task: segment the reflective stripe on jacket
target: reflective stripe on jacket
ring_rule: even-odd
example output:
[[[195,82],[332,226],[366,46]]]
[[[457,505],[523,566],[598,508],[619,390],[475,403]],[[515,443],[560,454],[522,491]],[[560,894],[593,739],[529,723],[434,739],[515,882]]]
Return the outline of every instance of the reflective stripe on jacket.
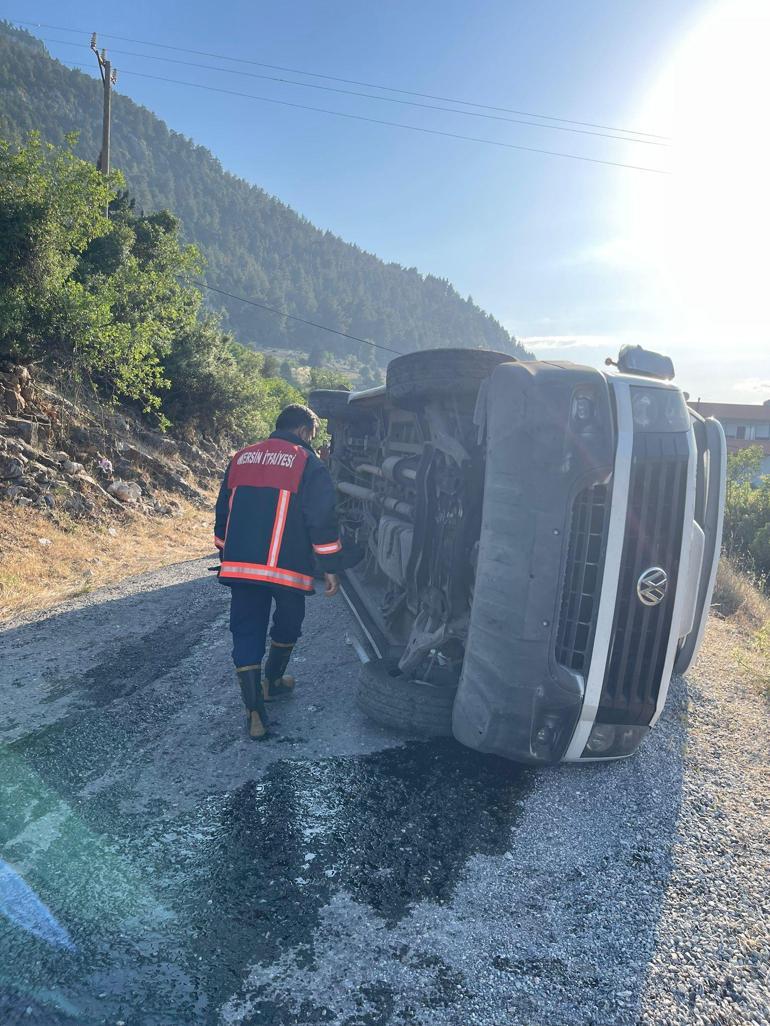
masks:
[[[240,581],[289,587],[309,592],[313,591],[314,553],[324,571],[335,572],[341,547],[335,507],[335,489],[328,470],[308,445],[292,432],[276,431],[265,441],[247,447],[234,454],[224,478],[217,501],[214,539],[221,555],[220,581],[226,584]]]

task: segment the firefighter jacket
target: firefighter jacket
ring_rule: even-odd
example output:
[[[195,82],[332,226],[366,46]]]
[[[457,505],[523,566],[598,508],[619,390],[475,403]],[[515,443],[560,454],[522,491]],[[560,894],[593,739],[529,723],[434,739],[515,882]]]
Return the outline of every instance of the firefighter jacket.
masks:
[[[314,555],[325,572],[333,573],[337,568],[341,546],[335,508],[335,489],[328,470],[308,445],[292,432],[276,431],[267,440],[244,448],[233,456],[222,484],[216,506],[215,543],[220,551],[221,563],[219,578],[224,585],[244,581],[285,587],[307,592],[313,592]]]

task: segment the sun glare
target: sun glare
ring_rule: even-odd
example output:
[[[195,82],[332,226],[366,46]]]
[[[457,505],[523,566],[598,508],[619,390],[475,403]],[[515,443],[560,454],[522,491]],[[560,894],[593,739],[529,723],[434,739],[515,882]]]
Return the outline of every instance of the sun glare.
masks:
[[[623,199],[624,215],[638,255],[656,275],[672,333],[688,349],[696,342],[707,355],[711,345],[740,347],[741,355],[770,355],[770,319],[768,297],[768,241],[770,237],[770,148],[767,128],[770,91],[770,4],[766,0],[729,0],[711,9],[685,40],[647,98],[638,121],[672,137],[669,164],[673,174],[656,182],[634,182]]]

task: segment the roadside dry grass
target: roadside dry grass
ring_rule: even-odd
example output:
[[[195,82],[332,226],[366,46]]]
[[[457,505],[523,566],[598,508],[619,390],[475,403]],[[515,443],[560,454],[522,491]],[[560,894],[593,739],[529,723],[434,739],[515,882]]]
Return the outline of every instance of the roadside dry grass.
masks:
[[[184,560],[200,557],[213,552],[211,513],[174,497],[182,509],[179,517],[149,517],[133,510],[115,511],[97,523],[72,519],[60,513],[49,516],[4,502],[0,503],[0,623],[19,613],[49,607],[63,600],[141,572]]]
[[[764,625],[754,635],[750,642],[748,659],[756,666],[757,680],[763,690],[766,698],[770,701],[770,617]]]
[[[724,619],[729,625],[731,631],[723,635],[733,637],[735,642],[732,652],[737,666],[756,682],[757,688],[770,700],[770,598],[758,587],[759,583],[723,558],[720,563],[713,599],[713,603],[716,619]]]
[[[714,612],[726,618],[738,614],[745,620],[759,628],[770,615],[770,600],[763,594],[761,589],[763,582],[754,578],[749,574],[738,568],[727,558],[723,557],[720,561],[712,602]]]
[[[758,690],[770,701],[770,602],[765,600],[767,607],[766,615],[760,626],[756,627],[756,622],[739,613],[728,621],[737,631],[739,642],[734,651],[736,664],[752,678]]]

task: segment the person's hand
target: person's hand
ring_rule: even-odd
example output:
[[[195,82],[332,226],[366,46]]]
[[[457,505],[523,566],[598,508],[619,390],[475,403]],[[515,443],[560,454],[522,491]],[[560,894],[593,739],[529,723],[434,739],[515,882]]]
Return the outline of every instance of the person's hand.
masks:
[[[339,587],[339,580],[337,574],[324,573],[325,586],[324,593],[325,597],[332,597],[337,594]]]

